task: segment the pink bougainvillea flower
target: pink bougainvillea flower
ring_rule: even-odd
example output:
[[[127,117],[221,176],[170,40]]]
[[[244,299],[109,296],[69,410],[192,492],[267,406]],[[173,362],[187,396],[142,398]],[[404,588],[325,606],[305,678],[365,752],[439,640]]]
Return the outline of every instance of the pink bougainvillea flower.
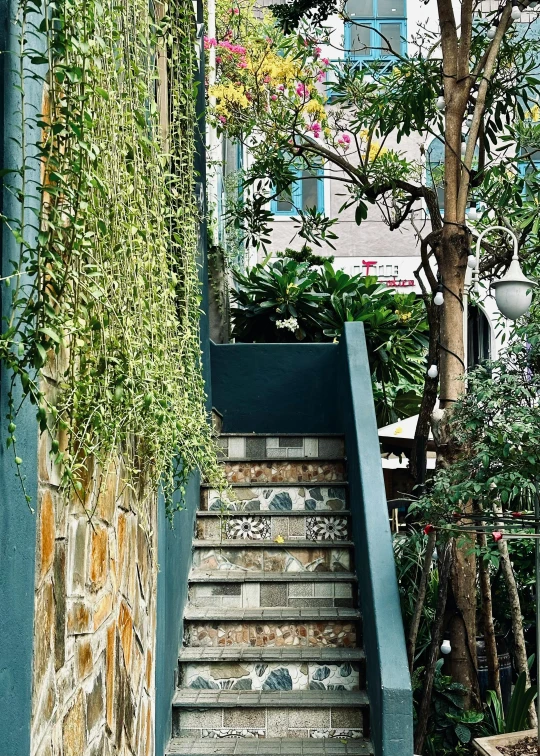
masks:
[[[343,142],[348,145],[351,141],[350,135],[346,133],[344,133],[341,138],[342,138]]]
[[[330,64],[330,60],[327,58],[322,58],[321,61],[325,66],[329,66]]]
[[[285,90],[285,87],[282,83],[280,86],[279,84],[278,90],[282,92]]]
[[[205,37],[204,40],[204,48],[207,50],[214,47],[217,47],[217,40],[214,38]]]
[[[317,75],[317,80],[318,82],[322,82],[325,80],[326,76],[325,72],[322,69]]]
[[[225,124],[227,121],[226,117],[222,115],[218,117],[218,119],[221,123]]]
[[[273,94],[271,96],[271,100],[274,101],[276,101],[278,99],[277,95]]]
[[[231,15],[238,15],[239,13],[239,8],[235,7],[232,7],[230,11]]]
[[[216,56],[216,60],[215,58],[217,64],[219,64],[223,61],[222,60],[221,56]]]
[[[246,92],[245,95],[247,100],[251,102],[253,99],[253,97],[251,93],[250,92]]]
[[[435,529],[433,525],[432,524],[428,524],[424,527],[423,531],[425,535],[429,535],[430,533],[434,532]]]
[[[241,60],[238,64],[238,68],[244,69],[247,68],[248,65],[246,61],[245,60]]]
[[[306,97],[309,96],[309,92],[305,84],[301,83],[298,83],[295,90],[298,96],[302,97]]]
[[[269,83],[271,81],[271,77],[269,76],[265,76],[263,80],[265,84],[266,83]]]
[[[272,44],[272,39],[270,37],[266,37],[266,40],[265,40],[267,44]]]
[[[315,138],[319,138],[321,134],[322,129],[321,125],[317,122],[315,122],[310,126],[310,130],[312,131]]]
[[[321,48],[318,46],[317,45],[314,49],[314,57],[317,58],[320,56],[321,52]]]
[[[494,541],[497,542],[499,541],[503,538],[503,534],[499,531],[494,531],[492,534]]]

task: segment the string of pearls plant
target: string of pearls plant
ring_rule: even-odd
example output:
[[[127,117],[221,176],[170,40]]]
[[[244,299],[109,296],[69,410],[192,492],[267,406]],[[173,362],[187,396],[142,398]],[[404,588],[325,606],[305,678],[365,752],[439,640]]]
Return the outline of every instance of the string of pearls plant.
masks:
[[[19,66],[22,167],[14,167],[6,178],[22,206],[19,218],[3,217],[18,245],[18,256],[4,284],[12,288],[11,318],[0,338],[0,356],[11,373],[8,446],[12,446],[23,486],[23,461],[17,454],[16,425],[22,399],[35,403],[41,432],[50,434],[53,459],[62,473],[62,485],[76,491],[84,503],[89,468],[107,471],[120,454],[128,485],[154,487],[162,483],[170,513],[174,494],[197,467],[212,484],[220,485],[220,471],[206,409],[199,336],[200,290],[197,262],[199,212],[195,198],[196,67],[195,24],[191,0],[171,0],[169,7],[142,0],[21,0],[18,17],[20,52]],[[42,70],[44,112],[36,114],[27,102],[27,83]],[[29,196],[37,191],[31,184],[32,159],[40,162],[39,213],[28,212]],[[58,390],[52,400],[43,383],[52,363],[57,366]],[[39,143],[27,144],[27,134],[41,134]]]

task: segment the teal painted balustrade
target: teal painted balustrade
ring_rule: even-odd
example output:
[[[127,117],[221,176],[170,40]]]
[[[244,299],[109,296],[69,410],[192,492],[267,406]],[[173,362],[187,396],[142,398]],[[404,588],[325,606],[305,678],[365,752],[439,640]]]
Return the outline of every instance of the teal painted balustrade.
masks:
[[[356,566],[363,619],[364,640],[367,662],[367,683],[371,709],[371,734],[376,756],[413,756],[412,697],[385,494],[364,329],[361,323],[346,324],[344,336],[339,344],[236,344],[211,346],[212,397],[215,408],[223,414],[225,433],[285,433],[312,434],[341,433],[345,435]]]

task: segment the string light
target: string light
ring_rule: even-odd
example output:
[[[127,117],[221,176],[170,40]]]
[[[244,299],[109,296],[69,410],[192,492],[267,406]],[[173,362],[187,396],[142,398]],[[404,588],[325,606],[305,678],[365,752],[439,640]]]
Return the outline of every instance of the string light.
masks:
[[[444,298],[443,289],[442,285],[438,285],[437,291],[434,297],[433,301],[435,305],[439,306],[443,305],[444,301]]]
[[[475,255],[471,253],[468,257],[467,261],[467,265],[470,269],[474,270],[477,266],[477,262],[476,257]]]
[[[438,370],[437,366],[434,364],[429,367],[427,374],[431,379],[433,379],[437,378],[438,374]]]
[[[490,41],[494,39],[498,27],[496,23],[493,23],[490,27],[487,32],[487,37]]]
[[[519,20],[521,17],[521,11],[518,4],[517,0],[513,0],[512,5],[511,18],[515,21]]]
[[[437,98],[436,102],[436,106],[439,111],[444,111],[446,106],[445,100],[443,96],[441,96]]]
[[[440,649],[442,653],[442,654],[447,655],[451,653],[452,649],[451,645],[450,640],[446,639],[442,642]]]

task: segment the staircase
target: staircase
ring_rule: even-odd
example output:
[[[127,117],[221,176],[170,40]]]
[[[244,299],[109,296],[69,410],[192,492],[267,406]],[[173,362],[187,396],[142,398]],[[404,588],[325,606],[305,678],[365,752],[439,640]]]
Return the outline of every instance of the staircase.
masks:
[[[187,756],[249,754],[372,755],[361,618],[357,605],[357,579],[354,573],[344,438],[336,436],[277,436],[226,434],[220,438],[225,472],[232,491],[223,501],[216,490],[202,488],[187,608],[184,614],[184,644],[179,657],[179,685],[173,701],[173,735],[166,753]]]

